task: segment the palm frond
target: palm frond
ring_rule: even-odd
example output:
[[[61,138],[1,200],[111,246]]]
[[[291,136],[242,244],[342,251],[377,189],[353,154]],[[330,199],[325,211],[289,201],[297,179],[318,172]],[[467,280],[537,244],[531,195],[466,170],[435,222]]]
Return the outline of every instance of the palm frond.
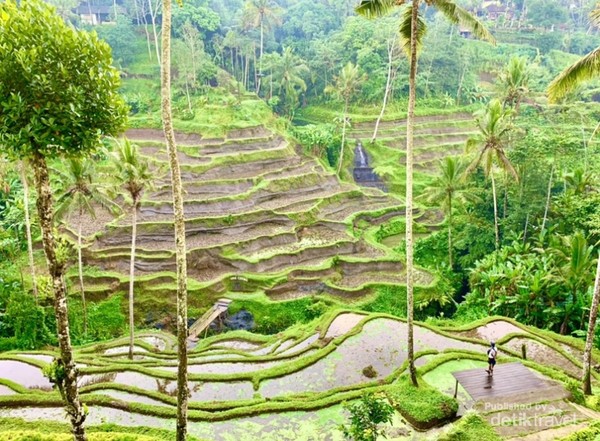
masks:
[[[485,148],[480,151],[472,161],[466,168],[463,174],[463,179],[466,179],[467,176],[471,174],[476,170],[480,163],[483,157],[486,152]]]
[[[591,24],[596,25],[594,26],[600,27],[600,4],[598,4],[594,10],[589,14]]]
[[[518,184],[519,180],[519,176],[517,172],[512,164],[504,152],[502,151],[497,150],[496,153],[497,158],[501,166],[501,168],[508,172],[515,180]]]
[[[548,88],[548,95],[551,102],[555,102],[561,99],[571,90],[579,84],[596,76],[600,75],[600,47],[585,56],[580,60],[567,68],[552,81]]]
[[[450,0],[431,0],[431,4],[447,17],[448,20],[455,24],[457,24],[470,29],[475,37],[489,42],[495,45],[496,41],[494,37],[484,25],[484,24],[475,17],[468,11],[462,8],[452,1]]]
[[[397,1],[391,0],[361,0],[360,4],[355,8],[356,12],[360,15],[362,15],[368,18],[374,18],[383,16],[389,13],[396,5],[404,3],[404,0]]]
[[[405,8],[402,15],[399,28],[399,34],[403,48],[408,57],[410,57],[410,45],[412,28],[411,24],[412,18],[412,11],[413,5],[411,4]],[[419,51],[422,46],[425,34],[426,34],[427,26],[420,13],[418,15],[417,30],[417,34],[416,38],[417,42],[417,51]]]

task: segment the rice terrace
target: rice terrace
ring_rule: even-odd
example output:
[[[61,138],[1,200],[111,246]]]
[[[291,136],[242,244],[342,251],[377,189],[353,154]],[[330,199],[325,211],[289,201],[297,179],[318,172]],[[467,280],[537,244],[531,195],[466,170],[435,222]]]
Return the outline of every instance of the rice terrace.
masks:
[[[368,0],[192,0],[183,2],[124,0],[6,0],[0,4],[0,441],[364,441],[389,440],[496,441],[594,441],[600,438],[600,331],[597,326],[600,297],[600,119],[599,89],[600,5],[596,1]]]

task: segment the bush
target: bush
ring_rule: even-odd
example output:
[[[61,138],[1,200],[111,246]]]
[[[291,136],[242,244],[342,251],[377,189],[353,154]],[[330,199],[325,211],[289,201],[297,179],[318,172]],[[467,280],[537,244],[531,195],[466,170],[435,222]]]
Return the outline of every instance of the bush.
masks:
[[[44,345],[52,342],[51,334],[46,324],[46,313],[44,309],[36,304],[35,299],[31,295],[20,292],[14,292],[8,300],[5,313],[4,322],[7,327],[13,332],[15,346],[11,349],[36,349]]]
[[[253,315],[255,324],[255,332],[263,334],[275,334],[284,330],[298,323],[306,323],[320,316],[330,308],[327,303],[314,297],[306,297],[295,300],[278,302],[270,302],[255,300],[237,300],[232,303],[229,310],[230,314],[234,314],[243,309],[247,310]]]
[[[588,427],[584,429],[574,433],[564,438],[562,438],[558,441],[596,441],[600,435],[600,422],[595,422]]]
[[[458,410],[458,402],[425,383],[423,379],[419,379],[419,387],[413,386],[409,376],[405,375],[388,388],[387,394],[392,404],[403,416],[408,422],[416,428],[425,430],[442,424],[454,418]]]
[[[343,408],[350,412],[350,426],[342,425],[338,428],[343,432],[345,439],[357,441],[375,441],[384,431],[377,426],[382,423],[391,423],[394,410],[384,399],[379,399],[373,394],[368,394],[363,396],[360,401],[351,405],[345,404]]]

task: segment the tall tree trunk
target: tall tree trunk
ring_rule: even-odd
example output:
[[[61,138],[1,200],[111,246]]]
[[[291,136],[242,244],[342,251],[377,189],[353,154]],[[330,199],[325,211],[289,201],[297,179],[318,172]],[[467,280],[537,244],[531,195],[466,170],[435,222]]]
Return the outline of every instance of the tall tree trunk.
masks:
[[[343,118],[342,137],[340,153],[340,155],[338,163],[338,168],[337,172],[339,176],[340,175],[343,163],[344,155],[344,148],[345,140],[346,126],[348,106],[348,98],[346,98],[345,101]]]
[[[390,94],[391,88],[392,77],[393,67],[393,53],[395,46],[395,37],[390,44],[388,40],[388,71],[386,83],[383,100],[382,107],[379,115],[376,121],[374,132],[371,141],[373,143],[376,139],[380,122],[384,114],[386,107],[388,98]]]
[[[448,244],[449,262],[449,266],[452,271],[453,268],[453,257],[452,234],[453,221],[452,206],[452,198],[450,197],[448,201],[449,206],[448,219]]]
[[[129,359],[133,361],[134,333],[135,329],[134,316],[134,286],[135,264],[136,243],[137,225],[137,215],[138,201],[134,198],[132,208],[132,232],[131,243],[130,262],[129,285],[129,326],[130,336],[129,355]]]
[[[508,183],[509,185],[508,179],[508,175],[507,171],[505,171],[504,182],[504,188],[503,209],[503,221],[505,221],[507,216],[508,204]]]
[[[596,276],[591,307],[587,334],[584,355],[583,366],[584,364],[583,379],[583,393],[587,395],[592,395],[591,380],[591,373],[592,351],[598,313],[598,309],[600,301],[600,254],[598,260]]]
[[[153,31],[157,61],[159,65],[161,64],[160,49],[160,47],[156,28],[155,17],[155,12],[152,7],[152,0],[148,0],[149,9],[151,17],[151,22]]]
[[[411,380],[414,386],[418,386],[414,357],[413,317],[414,313],[414,297],[413,292],[414,288],[413,249],[413,156],[414,124],[416,100],[417,49],[417,39],[418,17],[419,0],[413,0],[412,5],[410,55],[409,92],[409,97],[407,121],[406,168],[406,255],[407,287],[407,317],[408,337],[407,335],[409,370]]]
[[[548,185],[544,214],[543,219],[541,230],[542,232],[545,230],[545,226],[549,209],[551,197],[552,183],[553,176],[555,164],[553,163],[550,174]]]
[[[526,243],[528,230],[529,220],[530,213],[528,212],[526,216],[525,224],[524,228],[523,239],[523,244],[525,244]]]
[[[177,281],[177,330],[178,352],[177,406],[176,441],[185,441],[187,437],[187,422],[189,391],[187,379],[187,338],[188,334],[187,321],[187,278],[186,241],[181,177],[173,126],[172,127],[170,61],[171,31],[171,0],[163,0],[162,47],[161,82],[161,112],[171,174],[173,201],[176,253]]]
[[[87,321],[87,311],[85,295],[83,277],[82,247],[82,239],[83,207],[79,206],[79,213],[78,217],[79,221],[78,230],[78,240],[77,244],[78,252],[78,270],[79,284],[82,303],[83,321],[83,332],[86,337],[87,335],[88,324]]]
[[[137,24],[143,26],[146,37],[147,48],[148,54],[150,61],[152,58],[152,53],[150,43],[150,38],[145,17],[142,20],[142,15],[140,15],[140,13],[137,1],[139,0],[135,0],[133,2],[136,16]],[[143,15],[143,10],[142,13]]]
[[[26,230],[26,234],[28,253],[28,257],[32,281],[32,290],[37,302],[38,294],[36,276],[35,265],[33,253],[33,246],[31,228],[31,224],[29,208],[29,186],[25,170],[25,163],[23,160],[20,165],[21,182],[23,187],[24,195],[23,204],[24,202],[24,213]]]
[[[492,186],[493,195],[494,215],[495,239],[495,249],[498,250],[500,245],[499,234],[498,210],[497,201],[497,197],[494,173],[493,169],[490,170],[490,174]]]
[[[86,441],[84,426],[86,415],[78,394],[77,379],[77,371],[73,357],[69,328],[66,289],[64,281],[65,263],[58,260],[56,253],[57,244],[54,236],[53,219],[53,208],[52,193],[46,160],[40,153],[34,153],[31,162],[34,172],[35,185],[38,196],[36,205],[42,234],[42,241],[55,298],[54,305],[57,327],[57,332],[62,365],[64,369],[64,378],[60,378],[67,412],[71,421],[73,434],[76,441]]]
[[[257,96],[260,92],[260,90],[262,82],[262,60],[263,56],[264,34],[264,26],[262,14],[261,13],[260,26],[260,41],[259,58],[258,81],[256,89]]]

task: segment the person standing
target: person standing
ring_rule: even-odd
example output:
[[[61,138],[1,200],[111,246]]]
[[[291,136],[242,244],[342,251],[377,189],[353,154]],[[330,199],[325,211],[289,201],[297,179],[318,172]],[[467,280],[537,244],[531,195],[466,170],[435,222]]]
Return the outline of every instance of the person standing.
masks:
[[[487,351],[488,361],[488,368],[486,371],[489,375],[493,375],[494,366],[496,365],[496,360],[498,352],[494,341],[490,341],[490,349],[489,347]]]

